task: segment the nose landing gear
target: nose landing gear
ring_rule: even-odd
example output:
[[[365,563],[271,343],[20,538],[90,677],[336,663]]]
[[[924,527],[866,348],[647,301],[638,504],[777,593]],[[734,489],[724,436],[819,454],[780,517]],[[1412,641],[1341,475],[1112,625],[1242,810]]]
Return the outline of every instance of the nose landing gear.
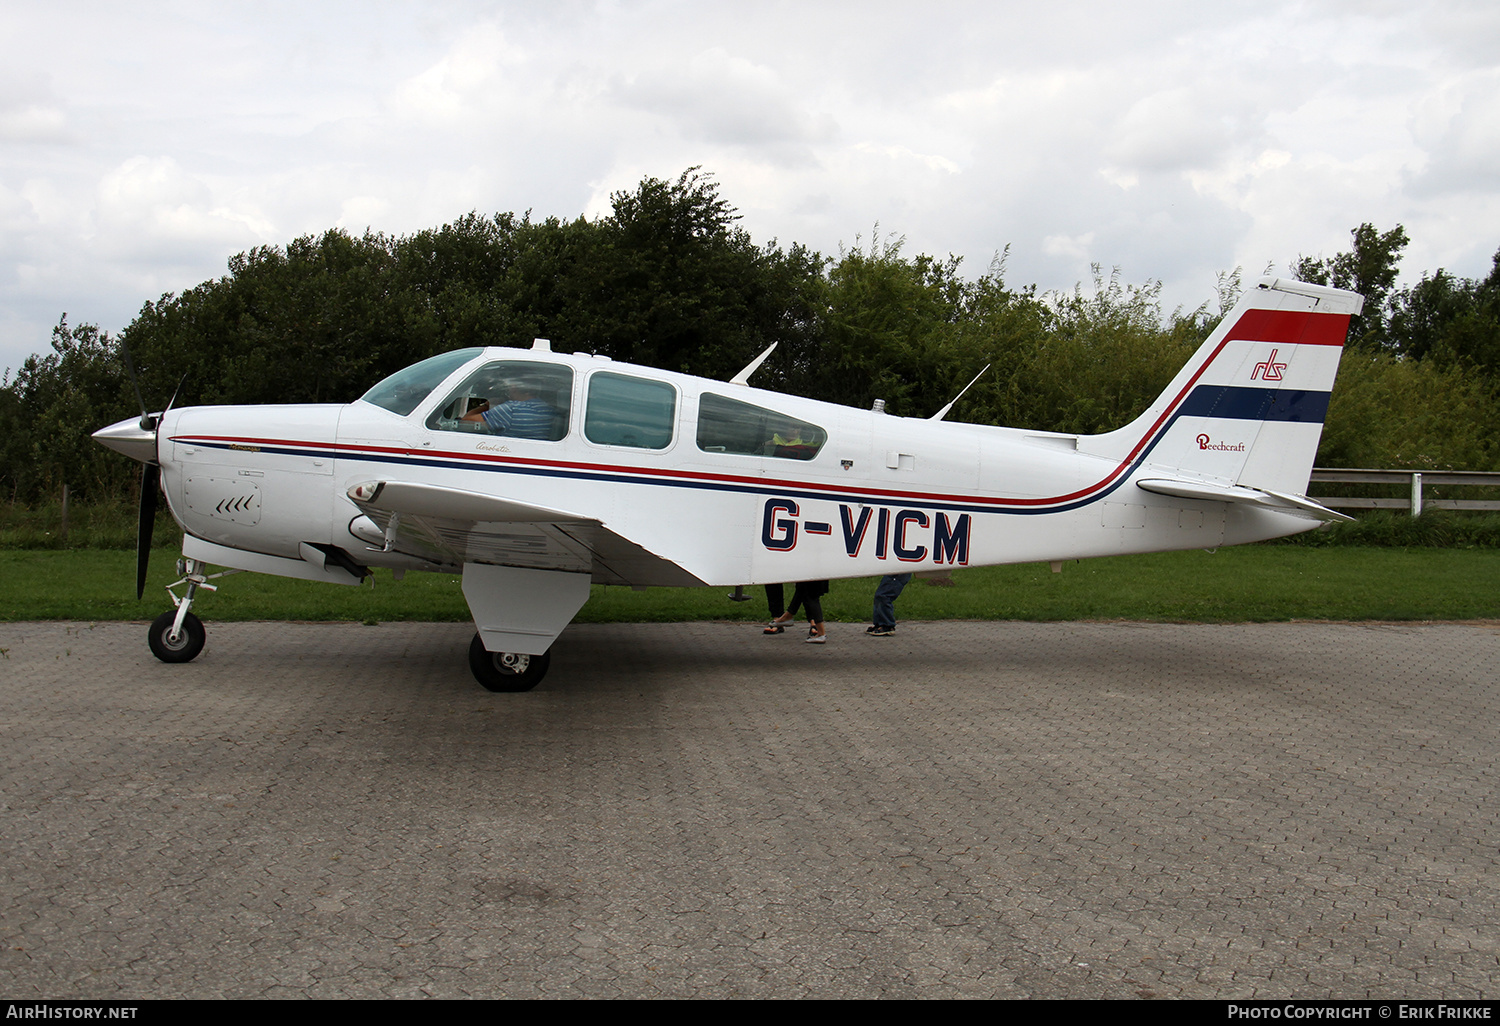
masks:
[[[152,652],[159,660],[169,663],[185,663],[194,659],[202,650],[206,641],[206,631],[202,623],[190,610],[199,589],[214,591],[218,588],[206,581],[241,571],[229,570],[208,576],[203,572],[207,564],[200,560],[184,558],[178,561],[177,568],[181,578],[166,588],[177,609],[162,614],[153,621],[148,634],[148,643]],[[173,589],[186,584],[186,595],[180,599]]]

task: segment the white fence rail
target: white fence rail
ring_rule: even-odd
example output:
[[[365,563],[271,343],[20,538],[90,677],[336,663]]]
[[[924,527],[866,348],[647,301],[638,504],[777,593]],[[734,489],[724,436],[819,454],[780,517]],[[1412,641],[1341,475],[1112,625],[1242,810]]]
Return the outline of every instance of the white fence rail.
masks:
[[[1424,497],[1424,487],[1445,485],[1500,487],[1500,472],[1449,472],[1394,470],[1313,468],[1311,482],[1385,485],[1409,489],[1409,498],[1377,498],[1317,496],[1317,501],[1332,509],[1409,509],[1412,516],[1419,516],[1424,509],[1444,509],[1489,511],[1500,510],[1500,500],[1431,498]]]

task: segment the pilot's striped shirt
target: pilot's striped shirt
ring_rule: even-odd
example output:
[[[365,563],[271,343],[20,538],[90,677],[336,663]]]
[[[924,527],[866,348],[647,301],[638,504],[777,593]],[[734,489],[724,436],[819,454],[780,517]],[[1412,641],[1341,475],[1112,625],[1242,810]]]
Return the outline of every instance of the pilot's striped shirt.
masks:
[[[486,410],[483,415],[485,424],[498,433],[512,437],[538,439],[546,439],[551,436],[555,412],[553,407],[538,399],[509,401]]]

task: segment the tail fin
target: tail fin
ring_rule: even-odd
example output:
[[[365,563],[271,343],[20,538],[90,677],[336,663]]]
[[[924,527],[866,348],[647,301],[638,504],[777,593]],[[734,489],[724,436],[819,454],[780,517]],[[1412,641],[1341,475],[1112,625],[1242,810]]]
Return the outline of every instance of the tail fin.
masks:
[[[1363,298],[1352,292],[1280,279],[1265,279],[1246,293],[1147,411],[1130,425],[1110,433],[1079,439],[1079,449],[1122,462],[1145,487],[1162,484],[1197,485],[1230,493],[1250,489],[1269,495],[1300,497],[1307,487],[1350,319],[1361,311]]]

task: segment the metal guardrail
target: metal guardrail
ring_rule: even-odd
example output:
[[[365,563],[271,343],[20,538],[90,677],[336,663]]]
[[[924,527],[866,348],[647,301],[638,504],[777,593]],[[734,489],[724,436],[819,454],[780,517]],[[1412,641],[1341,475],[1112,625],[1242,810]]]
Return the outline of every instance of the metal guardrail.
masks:
[[[1482,511],[1500,510],[1500,500],[1424,498],[1424,488],[1428,486],[1451,485],[1489,487],[1500,487],[1500,472],[1444,472],[1399,470],[1313,468],[1311,482],[1374,484],[1409,487],[1409,498],[1380,498],[1316,496],[1317,501],[1332,509],[1409,509],[1412,516],[1419,516],[1423,510],[1433,508]]]

